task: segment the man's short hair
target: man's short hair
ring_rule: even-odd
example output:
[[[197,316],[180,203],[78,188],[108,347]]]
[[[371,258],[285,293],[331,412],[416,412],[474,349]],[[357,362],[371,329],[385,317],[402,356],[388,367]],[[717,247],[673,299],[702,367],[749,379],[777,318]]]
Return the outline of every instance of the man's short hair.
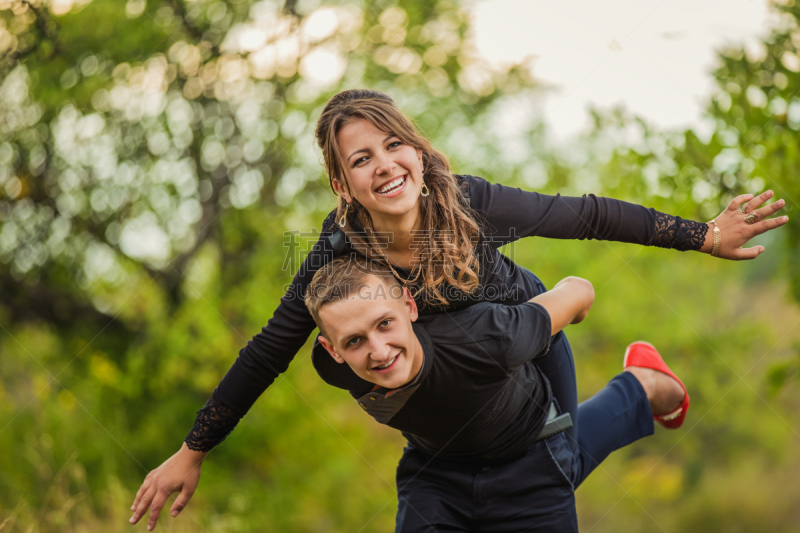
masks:
[[[326,335],[319,313],[322,306],[328,303],[346,299],[353,295],[358,293],[360,287],[365,285],[369,276],[375,276],[382,280],[391,294],[393,286],[400,286],[399,282],[386,264],[366,259],[358,254],[352,254],[338,257],[322,267],[316,272],[306,290],[304,302],[323,336]]]

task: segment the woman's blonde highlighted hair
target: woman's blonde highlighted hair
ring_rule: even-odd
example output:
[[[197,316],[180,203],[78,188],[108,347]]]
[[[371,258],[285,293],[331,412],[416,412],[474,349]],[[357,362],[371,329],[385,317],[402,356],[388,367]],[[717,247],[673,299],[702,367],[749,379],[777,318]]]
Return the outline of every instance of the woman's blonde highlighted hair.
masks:
[[[365,89],[350,89],[338,93],[329,100],[321,114],[316,126],[316,140],[322,151],[331,189],[335,190],[332,182],[336,181],[350,188],[341,162],[343,158],[338,143],[338,133],[351,121],[358,118],[365,119],[381,131],[395,135],[405,143],[422,151],[424,180],[431,193],[426,197],[419,196],[423,233],[420,239],[420,260],[412,271],[413,288],[409,287],[416,299],[419,294],[425,302],[446,306],[449,302],[442,293],[443,284],[447,283],[468,294],[478,288],[480,266],[475,251],[480,235],[480,227],[472,215],[459,189],[456,177],[451,172],[448,157],[433,148],[429,140],[419,133],[413,123],[386,93]],[[365,234],[352,225],[354,220],[364,220],[372,228],[372,220],[367,210],[353,198],[344,229],[353,247],[370,259],[389,263],[372,231]],[[345,215],[346,201],[340,196],[336,214],[337,221]]]

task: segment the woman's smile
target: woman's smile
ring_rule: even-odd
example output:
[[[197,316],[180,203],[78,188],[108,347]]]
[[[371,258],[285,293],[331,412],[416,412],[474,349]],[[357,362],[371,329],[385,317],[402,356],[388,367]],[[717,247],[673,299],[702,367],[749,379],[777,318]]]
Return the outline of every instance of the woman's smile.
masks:
[[[392,197],[398,195],[405,187],[408,174],[404,174],[403,176],[390,180],[376,189],[377,194],[386,197]]]

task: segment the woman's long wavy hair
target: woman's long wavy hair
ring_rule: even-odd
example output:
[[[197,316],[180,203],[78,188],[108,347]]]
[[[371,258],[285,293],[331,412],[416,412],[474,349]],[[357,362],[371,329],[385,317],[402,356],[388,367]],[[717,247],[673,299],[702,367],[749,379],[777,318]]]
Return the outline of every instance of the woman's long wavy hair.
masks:
[[[471,293],[478,288],[480,267],[475,248],[480,237],[480,226],[473,217],[458,187],[457,180],[450,170],[450,165],[446,156],[433,148],[429,140],[420,134],[413,123],[386,93],[365,89],[350,89],[338,93],[329,100],[321,114],[316,126],[316,140],[322,150],[331,188],[335,179],[350,189],[342,164],[342,158],[337,138],[343,127],[356,118],[366,119],[380,130],[397,136],[406,144],[422,151],[424,180],[430,191],[427,197],[419,196],[424,241],[418,255],[419,261],[412,270],[413,292],[415,299],[419,294],[429,304],[446,306],[450,303],[441,292],[445,282],[467,294]],[[368,211],[353,198],[344,229],[352,245],[369,259],[389,263],[372,231],[364,233],[353,225],[353,220],[364,221],[372,228],[372,220]],[[340,196],[336,213],[337,222],[345,213],[346,201]]]

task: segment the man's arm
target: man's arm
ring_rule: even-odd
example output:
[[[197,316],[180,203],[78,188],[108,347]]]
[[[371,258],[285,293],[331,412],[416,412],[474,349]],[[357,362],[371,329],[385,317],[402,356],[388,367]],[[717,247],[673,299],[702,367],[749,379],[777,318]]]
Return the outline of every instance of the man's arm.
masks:
[[[493,305],[488,309],[494,321],[494,329],[502,332],[504,341],[503,350],[507,370],[514,371],[529,361],[547,353],[553,336],[570,324],[577,324],[585,318],[594,300],[594,289],[589,281],[576,277],[567,277],[558,282],[551,290],[539,295],[520,305]]]
[[[591,282],[581,278],[571,276],[561,280],[549,291],[537,296],[528,301],[540,304],[549,313],[551,320],[551,335],[554,335],[570,324],[576,324],[582,321],[588,313],[593,303],[595,294]]]

